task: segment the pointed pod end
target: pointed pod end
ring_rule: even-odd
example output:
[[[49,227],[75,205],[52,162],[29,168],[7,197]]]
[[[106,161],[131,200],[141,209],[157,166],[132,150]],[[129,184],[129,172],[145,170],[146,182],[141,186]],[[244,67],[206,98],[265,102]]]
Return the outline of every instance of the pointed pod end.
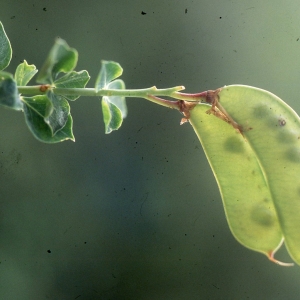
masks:
[[[267,254],[268,259],[273,262],[281,266],[288,267],[294,266],[294,263],[288,263],[282,262],[274,258],[274,255],[277,249],[274,251],[272,251],[268,253]]]

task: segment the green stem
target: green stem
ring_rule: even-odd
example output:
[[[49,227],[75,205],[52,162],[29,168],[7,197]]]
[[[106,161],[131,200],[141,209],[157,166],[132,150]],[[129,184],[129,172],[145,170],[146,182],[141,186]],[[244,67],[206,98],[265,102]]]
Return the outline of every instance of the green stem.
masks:
[[[35,86],[18,86],[18,90],[20,94],[27,95],[38,95],[45,94],[49,90],[58,95],[81,96],[95,96],[99,97],[104,96],[114,96],[127,97],[143,98],[163,106],[180,110],[180,106],[178,101],[168,100],[163,99],[158,97],[167,97],[172,98],[177,100],[181,100],[191,102],[205,102],[207,94],[207,92],[192,94],[182,93],[178,91],[184,90],[184,86],[178,86],[170,88],[162,89],[158,89],[154,86],[149,88],[143,89],[102,89],[98,91],[94,88],[60,88],[52,87],[49,85],[37,85]]]
[[[66,95],[94,96],[112,96],[135,97],[144,97],[149,94],[157,96],[170,96],[174,93],[184,89],[183,85],[171,88],[163,89],[157,89],[155,86],[150,88],[142,89],[128,89],[124,90],[120,89],[102,89],[98,91],[93,88],[57,88],[45,85],[38,85],[36,86],[18,86],[19,93],[30,95],[37,95],[44,94],[46,91],[51,89],[55,94]]]

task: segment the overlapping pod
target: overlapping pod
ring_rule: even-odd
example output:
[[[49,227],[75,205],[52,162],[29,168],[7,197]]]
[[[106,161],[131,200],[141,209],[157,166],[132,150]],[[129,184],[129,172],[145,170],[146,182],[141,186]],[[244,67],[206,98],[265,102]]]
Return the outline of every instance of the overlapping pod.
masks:
[[[300,120],[297,114],[284,102],[272,93],[253,87],[238,85],[231,85],[216,91],[211,112],[220,118],[218,118],[205,114],[207,107],[198,104],[190,113],[190,122],[201,142],[219,185],[228,222],[234,236],[245,246],[253,250],[264,253],[273,261],[280,263],[273,258],[273,254],[281,244],[282,237],[284,238],[288,251],[296,263],[300,264]]]

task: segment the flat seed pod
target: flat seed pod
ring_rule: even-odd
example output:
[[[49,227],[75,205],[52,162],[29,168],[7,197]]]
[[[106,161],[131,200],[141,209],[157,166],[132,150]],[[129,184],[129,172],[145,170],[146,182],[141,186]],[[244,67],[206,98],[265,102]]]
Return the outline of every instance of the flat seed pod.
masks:
[[[223,87],[218,94],[216,99],[217,103],[214,103],[219,110],[227,116],[229,120],[241,133],[256,157],[259,163],[261,171],[271,194],[272,199],[288,251],[291,256],[297,264],[300,264],[300,120],[298,115],[283,101],[272,93],[260,89],[247,86],[237,85]],[[237,165],[236,169],[238,173],[241,166]],[[246,156],[243,161],[247,162]],[[256,185],[252,181],[251,185]]]
[[[220,190],[227,219],[230,229],[237,240],[246,247],[252,250],[264,253],[270,259],[278,264],[287,265],[278,261],[273,258],[274,253],[281,245],[283,236],[273,202],[273,196],[270,191],[269,186],[259,160],[251,145],[244,136],[230,125],[226,123],[222,120],[206,113],[211,106],[200,104],[190,111],[190,122],[198,137],[202,145],[215,176]]]

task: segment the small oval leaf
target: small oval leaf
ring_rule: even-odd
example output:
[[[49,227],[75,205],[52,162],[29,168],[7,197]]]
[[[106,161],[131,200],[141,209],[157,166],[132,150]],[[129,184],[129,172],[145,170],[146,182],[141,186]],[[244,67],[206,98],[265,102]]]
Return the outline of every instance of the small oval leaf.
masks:
[[[126,117],[128,112],[127,108],[126,101],[125,97],[117,96],[110,96],[106,98],[108,98],[110,102],[117,106],[121,111],[122,113],[122,117],[124,118]],[[124,81],[120,79],[117,79],[109,83],[107,88],[110,89],[114,90],[115,89],[125,89],[125,85]]]
[[[50,101],[52,105],[52,107],[51,111],[44,119],[45,121],[49,126],[52,132],[52,135],[54,135],[64,127],[68,119],[68,115],[70,114],[70,107],[68,102],[64,97],[57,95],[56,96],[53,92],[49,92],[48,91],[47,96]]]
[[[75,142],[75,139],[72,131],[73,121],[71,115],[69,114],[66,122],[63,128],[55,133],[54,136],[52,130],[45,120],[45,116],[46,118],[52,110],[52,103],[45,94],[41,96],[27,97],[23,97],[24,106],[24,110],[25,120],[30,130],[36,139],[42,142],[47,143],[55,143],[64,141],[69,139]]]
[[[26,86],[28,83],[32,78],[38,71],[35,65],[28,65],[27,61],[25,59],[24,62],[18,65],[18,66],[15,73],[15,80],[18,86]]]
[[[0,71],[5,69],[9,64],[11,60],[12,56],[12,50],[10,42],[6,34],[2,23],[0,21]]]
[[[59,38],[56,41],[39,73],[37,80],[37,82],[44,84],[52,84],[55,80],[57,75],[62,72],[67,73],[73,70],[76,66],[78,58],[78,53],[74,48],[70,48],[66,42]]]
[[[19,96],[17,86],[15,81],[10,73],[5,72],[1,71],[3,72],[0,72],[0,105],[16,110],[22,110],[23,106]]]
[[[95,86],[96,92],[100,91],[99,90],[107,88],[108,83],[109,83],[113,80],[122,75],[123,70],[119,63],[111,61],[103,61],[105,60],[101,61],[101,68],[97,78]]]
[[[123,118],[122,117],[122,113],[121,111],[115,104],[111,103],[107,97],[102,97],[102,107],[103,119],[105,126],[105,133],[108,134],[112,132],[114,130],[116,130],[121,126]]]

